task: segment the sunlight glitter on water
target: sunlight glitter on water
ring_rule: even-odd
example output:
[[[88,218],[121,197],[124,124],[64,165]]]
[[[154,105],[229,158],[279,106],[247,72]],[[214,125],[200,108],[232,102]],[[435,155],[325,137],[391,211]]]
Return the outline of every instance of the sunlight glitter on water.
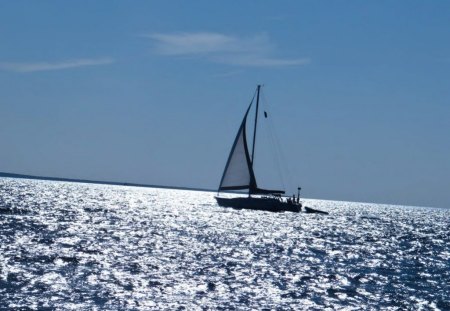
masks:
[[[450,210],[330,201],[306,200],[307,205],[330,211],[329,216],[311,214],[275,213],[219,208],[214,199],[214,193],[190,191],[14,179],[2,178],[0,182],[0,303],[7,308],[28,307],[32,309],[129,309],[136,310],[185,308],[189,310],[216,309],[332,309],[353,310],[450,309],[449,298],[450,286],[449,231]]]

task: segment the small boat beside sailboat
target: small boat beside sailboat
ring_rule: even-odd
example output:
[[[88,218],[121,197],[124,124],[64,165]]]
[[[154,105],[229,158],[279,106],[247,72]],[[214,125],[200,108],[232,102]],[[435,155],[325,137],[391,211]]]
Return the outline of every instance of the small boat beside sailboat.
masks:
[[[245,190],[248,196],[236,196],[232,197],[216,196],[217,203],[223,207],[231,207],[237,209],[243,209],[260,210],[274,212],[282,212],[286,211],[293,212],[298,212],[302,211],[302,204],[300,201],[300,187],[296,196],[288,197],[283,197],[285,190],[272,190],[260,188],[257,183],[254,171],[254,161],[260,94],[261,86],[258,84],[256,92],[256,110],[255,115],[251,156],[248,148],[246,131],[247,119],[250,110],[253,104],[255,96],[248,107],[237,133],[228,158],[220,183],[218,194],[221,192],[240,191]],[[311,212],[322,212],[309,208],[304,211]],[[265,116],[267,117],[266,111]]]
[[[304,211],[307,213],[314,213],[328,215],[329,213],[325,211],[314,209],[310,207],[306,206],[304,206]]]

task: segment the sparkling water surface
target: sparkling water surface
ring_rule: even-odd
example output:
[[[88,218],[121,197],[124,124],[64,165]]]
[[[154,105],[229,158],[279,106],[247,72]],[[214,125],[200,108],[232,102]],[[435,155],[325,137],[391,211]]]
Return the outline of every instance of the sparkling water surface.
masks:
[[[306,200],[306,205],[329,211],[330,215],[275,213],[219,208],[214,199],[215,193],[5,178],[0,178],[0,310],[20,309],[25,310],[231,310],[259,309],[280,310],[450,310],[450,210],[314,200]]]

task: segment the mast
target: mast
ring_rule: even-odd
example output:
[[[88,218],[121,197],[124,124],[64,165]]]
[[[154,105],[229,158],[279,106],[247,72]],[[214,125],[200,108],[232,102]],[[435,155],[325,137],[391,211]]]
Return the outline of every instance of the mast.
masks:
[[[260,89],[261,85],[257,85],[257,91],[256,110],[255,116],[254,129],[253,141],[252,152],[252,157],[251,162],[253,168],[255,150],[256,134],[257,126],[257,122],[259,105]]]

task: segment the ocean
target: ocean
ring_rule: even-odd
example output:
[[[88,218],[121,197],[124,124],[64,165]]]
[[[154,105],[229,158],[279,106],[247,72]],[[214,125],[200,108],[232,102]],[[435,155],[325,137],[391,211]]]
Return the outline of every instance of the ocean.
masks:
[[[7,178],[0,178],[0,310],[291,310],[450,310],[450,209],[444,209],[314,200],[304,199],[306,205],[328,211],[330,215],[262,212],[217,207],[213,193],[207,192]]]

